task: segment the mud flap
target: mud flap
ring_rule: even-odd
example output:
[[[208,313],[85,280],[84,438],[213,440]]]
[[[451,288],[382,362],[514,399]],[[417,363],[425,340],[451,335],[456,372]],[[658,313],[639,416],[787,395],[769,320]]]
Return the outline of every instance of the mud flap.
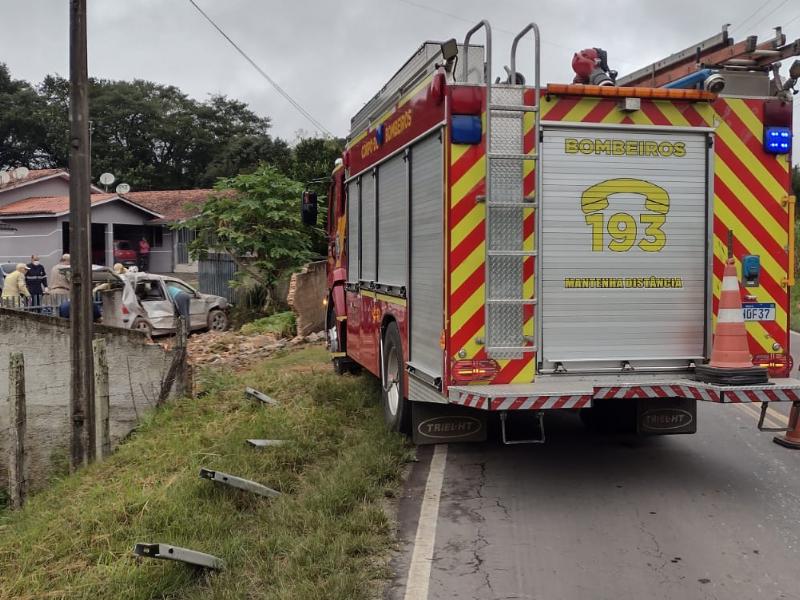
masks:
[[[693,399],[681,398],[650,398],[637,400],[637,433],[647,435],[690,434],[697,433],[697,401]]]
[[[485,411],[468,408],[456,405],[421,402],[411,402],[412,424],[412,438],[414,443],[419,445],[456,442],[480,442],[487,440],[487,416]]]

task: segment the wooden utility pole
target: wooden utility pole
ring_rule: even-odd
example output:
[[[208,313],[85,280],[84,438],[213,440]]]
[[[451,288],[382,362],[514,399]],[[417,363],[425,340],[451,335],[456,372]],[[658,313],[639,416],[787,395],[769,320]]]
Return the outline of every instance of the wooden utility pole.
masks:
[[[26,474],[24,441],[26,432],[26,409],[24,363],[23,355],[19,352],[10,353],[9,368],[9,412],[11,423],[9,440],[8,459],[9,490],[10,506],[13,510],[21,508],[25,500],[27,483]]]
[[[71,342],[71,390],[70,407],[71,429],[71,470],[75,471],[93,459],[95,451],[92,339],[93,319],[90,249],[91,216],[90,211],[90,178],[87,43],[87,19],[86,0],[70,0],[70,153],[69,157],[70,179],[70,255],[71,277],[70,308]]]

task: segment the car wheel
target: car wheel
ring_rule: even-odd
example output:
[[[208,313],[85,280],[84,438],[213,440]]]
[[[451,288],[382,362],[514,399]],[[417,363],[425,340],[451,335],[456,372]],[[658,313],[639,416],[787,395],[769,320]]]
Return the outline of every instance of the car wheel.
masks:
[[[212,331],[225,331],[228,327],[228,317],[225,312],[219,309],[214,309],[209,312],[207,320],[208,324],[208,329]]]
[[[150,323],[146,320],[142,318],[138,318],[132,323],[131,328],[133,330],[144,332],[148,337],[152,337],[152,327]]]
[[[399,432],[406,429],[409,411],[408,401],[405,400],[403,358],[402,344],[397,324],[393,322],[387,326],[384,336],[383,343],[381,378],[381,402],[383,410],[385,424],[389,430]]]

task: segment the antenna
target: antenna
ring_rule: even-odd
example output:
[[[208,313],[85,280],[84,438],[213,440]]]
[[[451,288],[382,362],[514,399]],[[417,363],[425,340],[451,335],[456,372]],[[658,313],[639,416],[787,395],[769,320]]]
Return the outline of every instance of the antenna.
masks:
[[[103,185],[106,192],[108,191],[108,186],[114,183],[115,179],[114,174],[107,172],[105,172],[100,175],[99,182]]]
[[[116,188],[115,190],[117,194],[119,194],[123,195],[129,192],[131,188],[129,184],[125,183],[120,183]]]
[[[16,180],[22,180],[27,177],[29,173],[29,169],[23,166],[17,168],[13,171],[13,175]]]

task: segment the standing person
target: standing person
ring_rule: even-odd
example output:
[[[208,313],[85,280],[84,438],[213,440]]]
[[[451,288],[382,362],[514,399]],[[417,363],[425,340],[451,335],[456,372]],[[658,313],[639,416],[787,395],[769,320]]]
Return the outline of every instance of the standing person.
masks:
[[[32,306],[37,308],[41,306],[43,295],[48,292],[48,285],[46,271],[43,265],[41,264],[37,255],[31,255],[31,261],[28,265],[28,270],[25,276],[25,281],[32,300]]]
[[[138,255],[139,253],[139,269],[143,272],[147,272],[149,267],[149,262],[150,246],[147,240],[143,236],[139,242]]]
[[[31,295],[27,288],[25,281],[25,274],[29,268],[24,263],[18,263],[15,270],[5,278],[2,293],[3,304],[8,303],[12,306],[16,306],[17,302],[24,298],[29,299]]]
[[[52,268],[50,276],[50,286],[49,290],[52,295],[59,296],[69,296],[71,288],[70,278],[68,277],[70,266],[70,254],[63,254],[61,261]]]

